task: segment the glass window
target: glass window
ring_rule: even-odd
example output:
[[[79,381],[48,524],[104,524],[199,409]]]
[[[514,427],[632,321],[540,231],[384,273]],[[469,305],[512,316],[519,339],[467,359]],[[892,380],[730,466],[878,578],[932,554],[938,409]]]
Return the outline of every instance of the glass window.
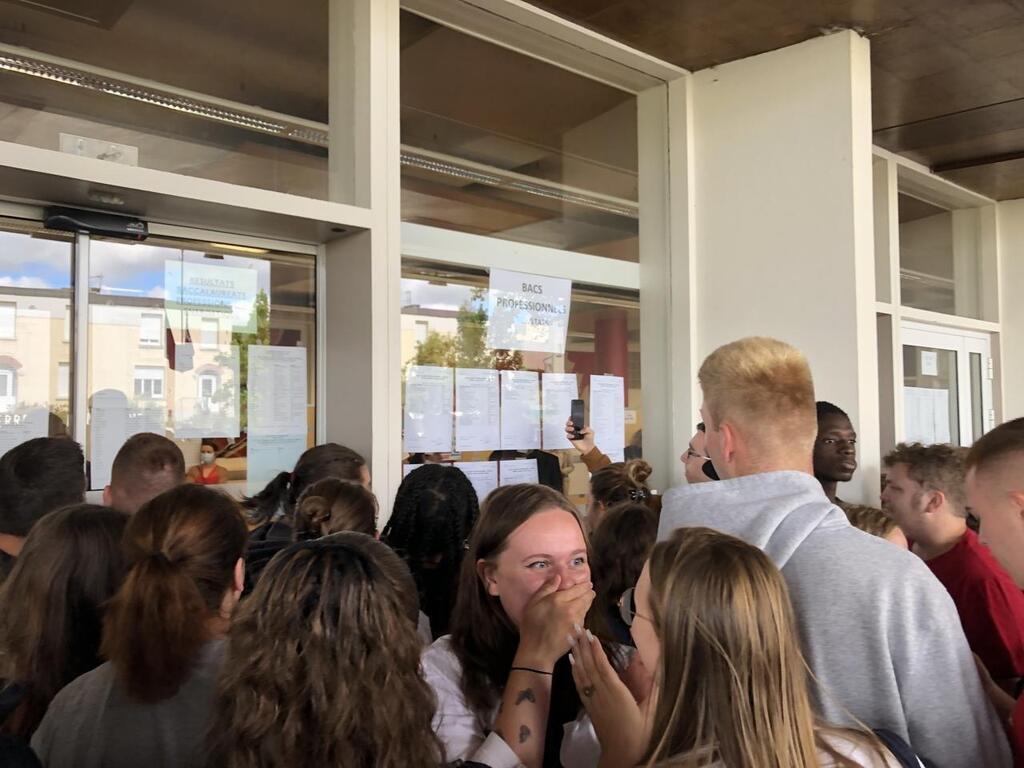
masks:
[[[207,349],[216,347],[219,342],[219,323],[217,319],[204,318],[202,321],[202,345]]]
[[[401,15],[401,75],[402,217],[405,221],[638,262],[637,104],[634,95],[403,11]]]
[[[977,209],[950,210],[901,192],[898,197],[901,304],[905,306],[948,314],[975,318],[980,317],[978,240],[980,223]]]
[[[958,369],[958,356],[956,351],[938,348],[904,344],[903,349],[904,375],[904,438],[906,442],[939,443],[961,444]]]
[[[143,399],[162,399],[164,395],[164,371],[163,367],[147,366],[136,366],[134,373],[134,393],[136,398]]]
[[[12,302],[2,302],[0,305],[0,339],[11,340],[16,339],[17,307],[16,303]]]
[[[68,400],[70,395],[70,365],[66,363],[60,363],[58,367],[57,400]]]
[[[623,379],[623,435],[596,434],[597,444],[604,452],[630,458],[641,456],[644,415],[641,392],[639,328],[639,300],[638,293],[573,284],[565,349],[562,354],[494,349],[487,345],[488,310],[487,305],[488,274],[483,270],[450,267],[409,260],[403,266],[401,322],[401,354],[404,384],[408,382],[411,366],[432,366],[451,369],[513,370],[543,374],[573,374],[578,396],[586,402],[588,424],[593,375],[608,375]],[[554,478],[577,503],[584,504],[589,477],[577,454],[564,440],[548,440],[542,428],[538,450],[490,445],[480,450],[457,451],[457,442],[432,454],[407,449],[405,461],[407,465],[431,461],[486,461],[526,457],[539,459],[538,471]],[[567,402],[564,413],[545,411],[542,403],[535,418],[549,417],[553,433],[564,433],[564,423],[569,417]],[[543,376],[537,375],[536,389],[543,389]],[[452,411],[460,407],[452,395]],[[540,404],[541,392],[531,393]],[[507,397],[503,388],[499,398]]]
[[[163,343],[163,317],[159,314],[142,314],[140,319],[139,330],[139,341],[141,346],[153,346],[160,347]]]
[[[20,443],[35,437],[66,434],[69,421],[69,401],[62,388],[62,370],[70,370],[71,349],[63,329],[69,321],[69,307],[73,300],[72,287],[73,238],[63,233],[50,232],[23,221],[0,219],[0,455]]]
[[[308,0],[297,14],[294,4],[278,0],[225,0],[215,3],[169,3],[162,0],[120,1],[80,4],[38,2],[5,4],[0,32],[0,90],[4,119],[0,121],[0,139],[108,161],[318,198],[328,195],[328,1]]]
[[[979,353],[970,352],[969,357],[971,406],[972,412],[972,427],[975,438],[980,437],[985,431],[983,388],[983,356]]]
[[[16,399],[16,373],[13,369],[5,367],[0,367],[0,398],[2,398],[5,405],[12,407]]]
[[[219,462],[234,483],[251,481],[250,469],[261,474],[288,468],[313,439],[315,388],[315,270],[312,256],[231,247],[221,244],[153,239],[140,244],[95,238],[90,242],[89,371],[89,439],[87,447],[92,469],[91,486],[99,489],[108,482],[110,462],[127,435],[150,430],[177,440],[190,464],[198,463],[200,440],[211,439],[219,444]],[[286,351],[300,349],[307,387],[298,393],[272,371],[258,386],[274,388],[272,392],[250,390],[251,350],[257,346]],[[248,427],[256,394],[283,400],[287,391],[301,400],[297,411],[305,417],[272,435],[252,433]],[[144,345],[134,342],[138,334],[160,343]],[[281,375],[290,378],[294,368]]]

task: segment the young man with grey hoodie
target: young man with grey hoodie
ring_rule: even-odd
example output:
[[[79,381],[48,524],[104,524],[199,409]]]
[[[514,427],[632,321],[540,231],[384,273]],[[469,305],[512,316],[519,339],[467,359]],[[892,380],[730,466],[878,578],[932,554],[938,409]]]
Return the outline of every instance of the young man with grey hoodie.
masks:
[[[813,381],[807,361],[797,349],[773,339],[747,338],[717,349],[703,364],[698,375],[704,397],[702,412],[707,432],[706,449],[723,481],[675,488],[664,499],[659,539],[681,526],[708,526],[738,537],[764,550],[783,571],[796,612],[804,653],[818,683],[818,700],[825,719],[838,724],[861,723],[900,734],[923,756],[941,768],[995,768],[1011,765],[1008,742],[984,691],[952,600],[924,563],[910,553],[852,527],[841,510],[829,501],[813,474],[812,455],[817,426]]]

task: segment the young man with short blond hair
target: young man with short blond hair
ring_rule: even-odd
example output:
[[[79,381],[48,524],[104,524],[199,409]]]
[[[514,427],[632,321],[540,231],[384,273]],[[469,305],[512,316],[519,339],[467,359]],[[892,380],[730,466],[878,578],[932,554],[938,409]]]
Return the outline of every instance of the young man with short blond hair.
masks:
[[[945,768],[1006,767],[1011,759],[1006,738],[982,687],[953,602],[920,559],[910,553],[852,527],[841,510],[829,501],[813,473],[812,452],[818,429],[813,381],[807,360],[796,348],[774,339],[748,338],[723,346],[707,357],[698,374],[704,397],[702,412],[707,430],[707,451],[723,481],[673,489],[666,496],[661,517],[660,538],[681,526],[708,526],[738,537],[764,550],[781,570],[788,583],[807,660],[819,684],[818,700],[825,719],[841,724],[860,722],[900,734],[922,755]]]
[[[967,472],[965,486],[968,509],[980,522],[980,538],[1007,571],[1017,586],[1024,589],[1024,418],[1019,418],[1005,423],[979,438],[971,448],[966,459]],[[1017,766],[1024,766],[1024,696],[1014,700],[995,685],[989,685],[989,691],[1011,731]]]

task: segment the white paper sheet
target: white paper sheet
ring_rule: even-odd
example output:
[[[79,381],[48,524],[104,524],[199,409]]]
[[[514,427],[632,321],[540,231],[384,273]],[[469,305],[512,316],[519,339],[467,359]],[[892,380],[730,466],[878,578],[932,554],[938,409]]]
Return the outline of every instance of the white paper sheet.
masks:
[[[540,448],[541,426],[539,380],[538,373],[531,371],[502,371],[501,375],[501,450],[527,450]]]
[[[525,483],[537,484],[539,480],[537,459],[519,459],[506,461],[496,462],[499,466],[499,485],[504,486]]]
[[[20,444],[29,440],[41,437],[47,437],[49,433],[49,411],[43,407],[36,409],[20,409],[15,411],[0,414],[0,456]]]
[[[494,349],[507,349],[545,352],[559,354],[564,353],[571,301],[571,280],[493,269],[489,275],[487,345]]]
[[[307,350],[302,347],[250,346],[248,350],[247,455],[247,485],[251,492],[256,492],[280,472],[292,470],[299,457],[308,448],[307,385]]]
[[[91,408],[89,423],[90,453],[90,489],[101,489],[109,484],[112,464],[118,452],[129,437],[146,431],[165,436],[166,412],[163,406],[140,403],[132,404],[125,393],[119,390],[106,389],[95,392],[90,400]]]
[[[305,433],[279,434],[254,434],[250,431],[247,442],[247,488],[250,494],[256,493],[261,489],[280,472],[292,470],[298,459],[307,447],[307,437]]]
[[[476,462],[455,462],[454,466],[462,471],[470,481],[476,491],[479,503],[483,502],[486,497],[498,486],[498,462],[486,461]]]
[[[541,378],[543,417],[543,446],[545,450],[571,449],[572,445],[566,437],[565,426],[571,415],[571,401],[578,398],[578,387],[576,373],[544,373]]]
[[[199,439],[220,437],[234,439],[240,435],[240,402],[239,347],[235,345],[221,345],[214,349],[204,348],[196,349],[194,345],[176,344],[175,366],[183,367],[185,358],[189,360],[188,370],[171,370],[174,398],[173,422],[174,436],[179,439]],[[252,365],[250,364],[248,389],[250,398],[264,386],[263,382],[254,382]],[[282,349],[277,348],[249,346],[251,361],[253,350]],[[181,353],[186,346],[193,349],[193,355],[189,357]],[[305,378],[305,362],[301,378]],[[306,350],[299,348],[304,355]],[[258,360],[261,353],[256,352]]]
[[[927,376],[938,376],[938,353],[933,350],[920,350],[921,374]]]
[[[455,437],[457,451],[490,451],[498,449],[500,444],[499,371],[484,369],[455,369]]]
[[[622,377],[615,376],[593,375],[590,378],[590,426],[594,430],[596,445],[615,462],[624,461],[625,430],[624,415],[624,381]]]
[[[411,472],[425,465],[417,463],[418,464],[403,464],[403,478],[408,476]]]
[[[407,453],[447,453],[452,450],[453,420],[453,368],[414,365],[409,367],[405,388],[404,444]]]
[[[905,442],[920,442],[924,444],[947,443],[951,441],[949,390],[914,387],[904,387]]]
[[[308,429],[307,404],[307,350],[303,347],[249,346],[248,351],[248,434],[302,435],[304,440]]]

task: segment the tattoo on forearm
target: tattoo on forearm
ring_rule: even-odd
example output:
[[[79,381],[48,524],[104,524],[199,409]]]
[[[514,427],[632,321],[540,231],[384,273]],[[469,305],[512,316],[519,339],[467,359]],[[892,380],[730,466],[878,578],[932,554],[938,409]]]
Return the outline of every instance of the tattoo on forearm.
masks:
[[[525,701],[531,703],[536,703],[536,697],[531,687],[520,691],[517,695],[515,702],[516,707]]]
[[[519,743],[522,744],[526,742],[531,736],[531,731],[529,727],[525,725],[521,725],[519,733]]]

